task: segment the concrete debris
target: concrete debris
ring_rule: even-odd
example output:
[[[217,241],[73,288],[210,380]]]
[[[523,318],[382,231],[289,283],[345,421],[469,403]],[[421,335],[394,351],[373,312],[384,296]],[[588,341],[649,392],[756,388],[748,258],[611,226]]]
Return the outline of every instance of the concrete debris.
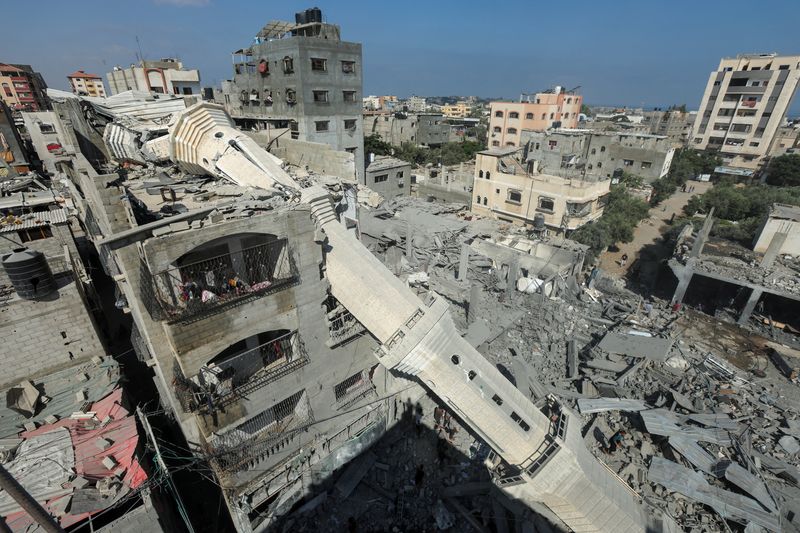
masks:
[[[792,454],[797,454],[800,450],[800,444],[797,439],[789,435],[785,435],[779,439],[778,443],[787,453]]]
[[[643,400],[629,399],[590,399],[580,398],[577,402],[578,408],[581,414],[586,414],[597,413],[611,410],[632,411],[640,411],[648,408]]]

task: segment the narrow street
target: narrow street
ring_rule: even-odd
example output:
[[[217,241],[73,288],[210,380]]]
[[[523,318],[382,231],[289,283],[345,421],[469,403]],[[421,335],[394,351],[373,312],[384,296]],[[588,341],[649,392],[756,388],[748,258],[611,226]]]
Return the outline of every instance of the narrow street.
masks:
[[[619,277],[627,275],[628,271],[635,262],[643,248],[657,244],[660,240],[663,233],[666,229],[673,214],[677,217],[682,214],[682,210],[692,196],[703,194],[714,185],[709,182],[696,182],[692,181],[687,184],[694,187],[693,193],[683,192],[679,189],[674,194],[659,205],[650,209],[648,218],[644,219],[634,230],[634,238],[631,242],[620,244],[617,251],[606,250],[600,257],[599,265],[604,271]],[[624,267],[618,264],[623,254],[629,256]]]

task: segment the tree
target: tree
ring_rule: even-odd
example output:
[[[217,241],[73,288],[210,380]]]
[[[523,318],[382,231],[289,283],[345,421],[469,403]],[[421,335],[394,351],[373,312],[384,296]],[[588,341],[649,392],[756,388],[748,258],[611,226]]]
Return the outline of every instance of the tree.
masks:
[[[584,104],[581,105],[580,113],[584,114],[588,116],[591,116],[591,109],[588,105]]]
[[[364,138],[364,149],[365,159],[368,160],[368,154],[373,153],[376,155],[392,155],[393,151],[393,147],[388,143],[383,140],[378,134],[373,134]]]
[[[767,170],[767,183],[771,185],[784,186],[800,186],[800,154],[786,154],[772,159]]]

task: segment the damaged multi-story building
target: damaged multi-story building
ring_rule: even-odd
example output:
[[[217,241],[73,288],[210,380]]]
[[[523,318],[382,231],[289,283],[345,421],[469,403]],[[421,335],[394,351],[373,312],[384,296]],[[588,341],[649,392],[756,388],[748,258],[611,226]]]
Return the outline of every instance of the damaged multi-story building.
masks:
[[[353,156],[359,181],[364,179],[363,131],[361,111],[362,97],[362,57],[361,44],[342,40],[340,26],[322,22],[322,12],[315,8],[296,13],[295,22],[270,21],[256,35],[254,44],[234,52],[234,77],[222,84],[224,106],[231,116],[240,123],[264,129],[276,130],[276,136],[287,130],[292,139],[328,144],[336,150],[350,152]]]
[[[550,172],[547,167],[542,168],[540,161],[532,157],[526,157],[525,148],[510,147],[503,149],[492,149],[477,153],[472,195],[472,212],[540,230],[548,229],[558,233],[567,233],[599,218],[603,213],[606,197],[610,191],[611,179],[601,175],[587,175],[563,176]]]
[[[117,283],[121,305],[134,319],[133,341],[139,356],[152,367],[164,407],[173,412],[193,452],[210,463],[238,531],[262,530],[327,479],[332,472],[363,451],[404,415],[404,406],[428,390],[493,450],[487,462],[495,486],[509,497],[532,505],[542,503],[574,530],[647,532],[668,527],[644,510],[621,480],[593,459],[584,443],[575,413],[555,398],[536,406],[469,343],[454,326],[447,300],[433,291],[414,290],[396,276],[359,241],[358,185],[331,176],[287,173],[282,162],[238,129],[220,106],[207,103],[157,113],[161,100],[149,102],[153,112],[134,118],[119,109],[93,104],[96,119],[105,118],[104,138],[111,156],[126,167],[124,172],[102,174],[88,168],[68,169],[78,208],[107,271]],[[537,255],[545,250],[532,242],[523,268],[545,268],[549,261]],[[510,260],[507,279],[515,281],[519,265]],[[518,244],[513,240],[497,246],[511,255]]]
[[[615,178],[623,171],[643,178],[645,182],[651,182],[666,175],[670,169],[675,150],[670,137],[643,133],[615,132],[600,132],[591,130],[555,129],[544,131],[524,130],[521,135],[522,144],[525,148],[528,160],[537,160],[545,173],[570,178],[582,178],[588,176]]]
[[[408,143],[418,146],[433,147],[439,146],[449,141],[449,135],[451,127],[442,113],[426,112],[399,112],[389,113],[382,112],[378,113],[364,113],[364,130],[366,135],[377,135],[386,142],[394,146],[401,146]]]

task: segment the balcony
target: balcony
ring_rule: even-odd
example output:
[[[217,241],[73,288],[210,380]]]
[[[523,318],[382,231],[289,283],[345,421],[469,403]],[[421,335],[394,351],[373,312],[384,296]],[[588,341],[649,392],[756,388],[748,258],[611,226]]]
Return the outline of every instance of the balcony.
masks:
[[[375,388],[371,380],[371,374],[375,367],[371,369],[366,369],[346,379],[334,387],[336,401],[335,408],[339,410],[345,409],[372,395],[377,395]]]
[[[219,471],[226,473],[232,473],[251,468],[263,459],[277,453],[302,434],[314,420],[306,391],[302,390],[269,408],[251,419],[222,435],[214,435],[206,446],[206,455],[214,467]]]
[[[326,344],[331,348],[342,345],[362,335],[366,332],[366,328],[346,309],[331,295],[329,294],[325,302],[326,316],[328,323],[329,333],[330,337]]]
[[[767,87],[761,86],[729,86],[726,91],[726,94],[765,94]]]
[[[231,404],[246,398],[255,391],[306,365],[309,361],[306,350],[297,332],[289,332],[254,347],[223,358],[201,368],[197,377],[192,380],[184,379],[176,379],[176,392],[184,411],[207,414],[222,410]]]
[[[265,244],[218,256],[177,266],[151,275],[151,284],[143,289],[143,299],[154,319],[175,323],[201,319],[237,305],[283,290],[296,284],[300,280],[286,240],[279,239]]]

